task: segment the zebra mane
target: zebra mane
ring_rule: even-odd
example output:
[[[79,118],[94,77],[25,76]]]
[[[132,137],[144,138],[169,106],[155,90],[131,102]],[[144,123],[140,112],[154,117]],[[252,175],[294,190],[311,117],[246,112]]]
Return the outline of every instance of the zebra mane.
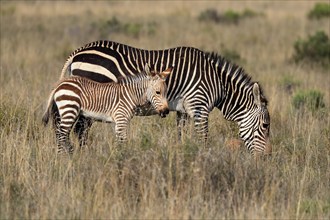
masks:
[[[221,56],[214,52],[210,52],[212,53],[206,53],[207,58],[218,68],[218,72],[221,76],[222,81],[228,84],[236,83],[239,79],[240,82],[248,87],[252,87],[255,82],[253,82],[251,76],[248,75],[243,68],[227,59],[225,57]],[[263,89],[262,89],[261,85],[257,82],[259,86],[260,90],[260,95],[261,101],[267,105],[268,101],[264,95]],[[226,82],[225,78],[229,79],[230,80]]]
[[[117,77],[118,83],[123,84],[128,84],[137,82],[147,78],[147,76],[145,72],[141,72],[135,75],[133,75],[119,76],[118,79]]]

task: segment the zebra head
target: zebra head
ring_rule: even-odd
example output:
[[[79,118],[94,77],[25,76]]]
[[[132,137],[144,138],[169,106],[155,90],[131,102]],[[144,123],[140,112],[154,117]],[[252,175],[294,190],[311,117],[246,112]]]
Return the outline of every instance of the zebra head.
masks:
[[[254,83],[252,90],[252,96],[250,96],[253,100],[252,107],[248,110],[243,118],[239,123],[239,130],[240,136],[244,142],[248,150],[253,154],[270,154],[272,149],[269,143],[270,118],[267,106],[267,100],[263,95],[259,87],[258,83]]]
[[[169,109],[167,100],[166,96],[167,90],[167,86],[165,81],[170,74],[172,70],[172,67],[171,67],[160,73],[154,71],[150,71],[150,70],[147,64],[145,67],[145,72],[146,72],[149,79],[148,83],[147,96],[147,100],[156,111],[161,117],[165,117],[169,113]]]

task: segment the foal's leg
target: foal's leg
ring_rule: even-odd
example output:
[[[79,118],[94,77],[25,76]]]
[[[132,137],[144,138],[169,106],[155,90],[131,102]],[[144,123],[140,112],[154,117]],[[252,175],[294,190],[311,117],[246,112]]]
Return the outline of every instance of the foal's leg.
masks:
[[[80,147],[82,147],[86,145],[88,137],[88,133],[93,123],[93,120],[89,118],[85,117],[82,115],[80,115],[77,120],[77,122],[74,126],[74,131],[75,135],[77,135],[79,142]]]
[[[79,112],[67,110],[68,111],[61,112],[60,110],[60,120],[56,129],[56,136],[58,149],[58,153],[66,152],[67,153],[72,153],[73,151],[73,147],[70,141],[70,133],[74,124],[77,119]]]
[[[116,140],[118,144],[121,144],[127,142],[127,130],[128,124],[130,119],[122,115],[118,115],[115,119],[114,121],[115,123],[115,128]]]

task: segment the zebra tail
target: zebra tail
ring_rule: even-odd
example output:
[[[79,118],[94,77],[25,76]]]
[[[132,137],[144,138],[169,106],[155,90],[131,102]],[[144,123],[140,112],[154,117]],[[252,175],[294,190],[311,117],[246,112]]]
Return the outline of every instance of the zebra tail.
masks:
[[[51,93],[48,100],[46,109],[43,115],[42,120],[42,121],[45,127],[47,125],[49,121],[49,117],[52,112],[53,115],[54,111],[54,107],[56,107],[54,99],[55,88]]]

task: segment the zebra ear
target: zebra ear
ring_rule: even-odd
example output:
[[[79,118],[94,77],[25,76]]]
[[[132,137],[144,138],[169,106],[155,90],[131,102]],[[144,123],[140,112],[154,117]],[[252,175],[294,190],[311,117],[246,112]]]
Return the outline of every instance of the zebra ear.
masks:
[[[150,67],[148,63],[146,63],[144,69],[144,70],[147,75],[147,76],[151,76],[151,77],[155,76],[155,73],[152,71],[150,71]]]
[[[171,73],[173,69],[173,67],[170,67],[168,68],[162,72],[160,73],[159,74],[159,75],[163,80],[167,80],[166,79]]]
[[[260,90],[258,83],[254,83],[253,87],[253,91],[254,101],[257,106],[261,106],[261,103]]]

